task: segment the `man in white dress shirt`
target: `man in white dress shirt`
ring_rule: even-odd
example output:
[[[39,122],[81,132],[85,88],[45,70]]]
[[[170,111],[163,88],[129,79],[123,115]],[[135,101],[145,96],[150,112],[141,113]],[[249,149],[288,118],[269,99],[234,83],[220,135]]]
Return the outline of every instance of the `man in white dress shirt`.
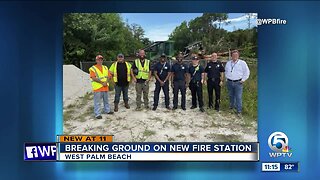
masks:
[[[246,62],[240,59],[239,58],[239,54],[238,50],[234,50],[233,52],[232,50],[232,60],[230,60],[226,63],[225,70],[225,76],[227,80],[227,87],[229,95],[230,106],[230,109],[236,109],[238,116],[242,117],[241,116],[242,110],[242,99],[243,85],[245,81],[249,78],[250,72],[250,71]]]

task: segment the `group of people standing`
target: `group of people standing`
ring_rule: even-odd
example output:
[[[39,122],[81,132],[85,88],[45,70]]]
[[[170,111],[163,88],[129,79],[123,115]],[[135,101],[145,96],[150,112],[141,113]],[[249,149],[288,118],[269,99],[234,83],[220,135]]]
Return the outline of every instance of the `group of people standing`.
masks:
[[[215,52],[210,55],[204,56],[208,62],[205,68],[200,64],[200,60],[196,54],[192,55],[192,63],[188,66],[183,61],[183,56],[180,52],[176,58],[177,62],[171,66],[165,54],[161,55],[159,62],[152,66],[150,60],[146,59],[144,50],[139,50],[139,56],[132,65],[124,60],[124,54],[118,54],[117,61],[112,64],[109,69],[102,64],[103,58],[100,54],[96,58],[96,64],[89,69],[94,95],[94,111],[96,119],[102,119],[101,113],[100,103],[103,99],[104,109],[103,113],[112,114],[108,100],[109,82],[112,78],[115,85],[114,111],[118,112],[121,93],[122,93],[125,108],[130,109],[128,93],[129,85],[132,80],[135,84],[136,94],[136,110],[142,110],[142,104],[141,97],[143,97],[144,108],[149,109],[149,83],[153,74],[155,78],[154,102],[152,110],[156,110],[159,103],[159,95],[162,89],[165,97],[165,107],[171,111],[169,90],[170,84],[173,89],[173,110],[178,109],[178,95],[181,94],[181,109],[186,111],[186,89],[189,87],[192,97],[192,105],[190,109],[199,108],[201,112],[205,112],[202,91],[202,86],[207,85],[209,104],[208,108],[220,111],[220,98],[221,88],[226,78],[226,81],[230,103],[230,109],[235,109],[237,114],[241,116],[242,108],[242,98],[243,84],[249,77],[250,71],[245,61],[239,59],[239,53],[237,50],[231,51],[232,59],[228,61],[224,67],[223,63],[217,60],[218,56]],[[215,93],[215,102],[213,102],[213,90]]]

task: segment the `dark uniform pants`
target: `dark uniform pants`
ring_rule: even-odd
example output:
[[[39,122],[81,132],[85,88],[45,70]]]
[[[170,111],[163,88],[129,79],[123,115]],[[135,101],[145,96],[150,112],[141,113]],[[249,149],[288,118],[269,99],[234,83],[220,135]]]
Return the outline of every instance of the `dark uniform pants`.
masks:
[[[192,106],[197,107],[197,100],[198,98],[199,107],[202,108],[203,106],[203,102],[202,87],[202,83],[200,82],[190,82],[190,85],[189,86],[191,91],[192,99]]]
[[[155,84],[154,99],[154,107],[157,107],[158,105],[159,100],[159,96],[161,89],[162,89],[165,96],[165,106],[168,107],[169,105],[169,84],[168,80],[163,86],[160,86],[160,83],[157,81]]]
[[[185,81],[181,80],[183,81],[174,81],[174,85],[173,92],[174,92],[173,107],[176,108],[178,107],[178,94],[180,90],[182,96],[181,99],[181,108],[185,108],[186,106],[186,88]]]
[[[209,107],[213,107],[213,89],[215,92],[215,109],[219,109],[220,105],[220,96],[221,92],[220,79],[208,79],[207,84],[207,88],[209,100]]]

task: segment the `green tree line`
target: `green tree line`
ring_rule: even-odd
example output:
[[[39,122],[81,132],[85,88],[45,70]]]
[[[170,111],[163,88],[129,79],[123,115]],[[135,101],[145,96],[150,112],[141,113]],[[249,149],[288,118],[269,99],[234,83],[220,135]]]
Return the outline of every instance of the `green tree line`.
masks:
[[[196,18],[189,21],[190,22],[185,21],[175,28],[173,32],[169,36],[169,40],[173,40],[175,42],[174,45],[176,51],[182,51],[184,47],[194,42],[201,41],[203,46],[207,53],[216,52],[225,52],[231,49],[242,49],[242,56],[256,58],[257,56],[256,52],[257,48],[257,27],[251,27],[251,19],[248,18],[248,28],[243,30],[244,29],[236,30],[230,32],[222,28],[223,25],[230,24],[227,19],[228,19],[228,14],[224,13],[203,13],[202,16]]]
[[[73,64],[79,66],[79,61],[93,61],[95,57],[98,53],[103,55],[106,60],[114,60],[118,53],[122,53],[126,55],[130,55],[135,54],[136,50],[150,44],[149,39],[145,37],[145,31],[139,24],[129,24],[128,22],[124,22],[120,14],[116,13],[68,13],[70,14],[65,14],[63,19],[64,27],[63,35],[64,41],[63,47],[64,51],[64,64]]]

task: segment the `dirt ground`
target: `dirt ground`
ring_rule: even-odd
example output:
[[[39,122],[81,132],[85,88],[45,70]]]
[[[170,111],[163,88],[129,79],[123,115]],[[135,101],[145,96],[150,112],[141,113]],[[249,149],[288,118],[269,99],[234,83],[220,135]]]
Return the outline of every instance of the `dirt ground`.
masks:
[[[125,108],[121,97],[119,111],[112,115],[102,114],[103,119],[95,119],[93,113],[93,93],[88,93],[82,97],[76,99],[73,103],[69,103],[64,106],[64,134],[73,135],[71,134],[96,135],[94,134],[114,135],[114,142],[166,142],[170,141],[183,142],[257,142],[257,120],[251,120],[244,118],[240,119],[234,113],[227,110],[222,110],[218,112],[206,109],[206,113],[202,113],[197,109],[190,110],[191,102],[190,90],[187,90],[187,110],[178,109],[174,111],[165,109],[164,106],[164,96],[162,91],[160,94],[160,103],[156,111],[148,110],[144,109],[140,112],[135,110],[136,105],[135,100],[136,95],[135,91],[134,84],[131,84],[129,90],[129,99],[130,109]],[[150,82],[149,99],[151,108],[153,103],[154,82]],[[114,92],[109,92],[109,103],[113,111]],[[172,108],[172,98],[174,97],[170,88],[170,102]]]

